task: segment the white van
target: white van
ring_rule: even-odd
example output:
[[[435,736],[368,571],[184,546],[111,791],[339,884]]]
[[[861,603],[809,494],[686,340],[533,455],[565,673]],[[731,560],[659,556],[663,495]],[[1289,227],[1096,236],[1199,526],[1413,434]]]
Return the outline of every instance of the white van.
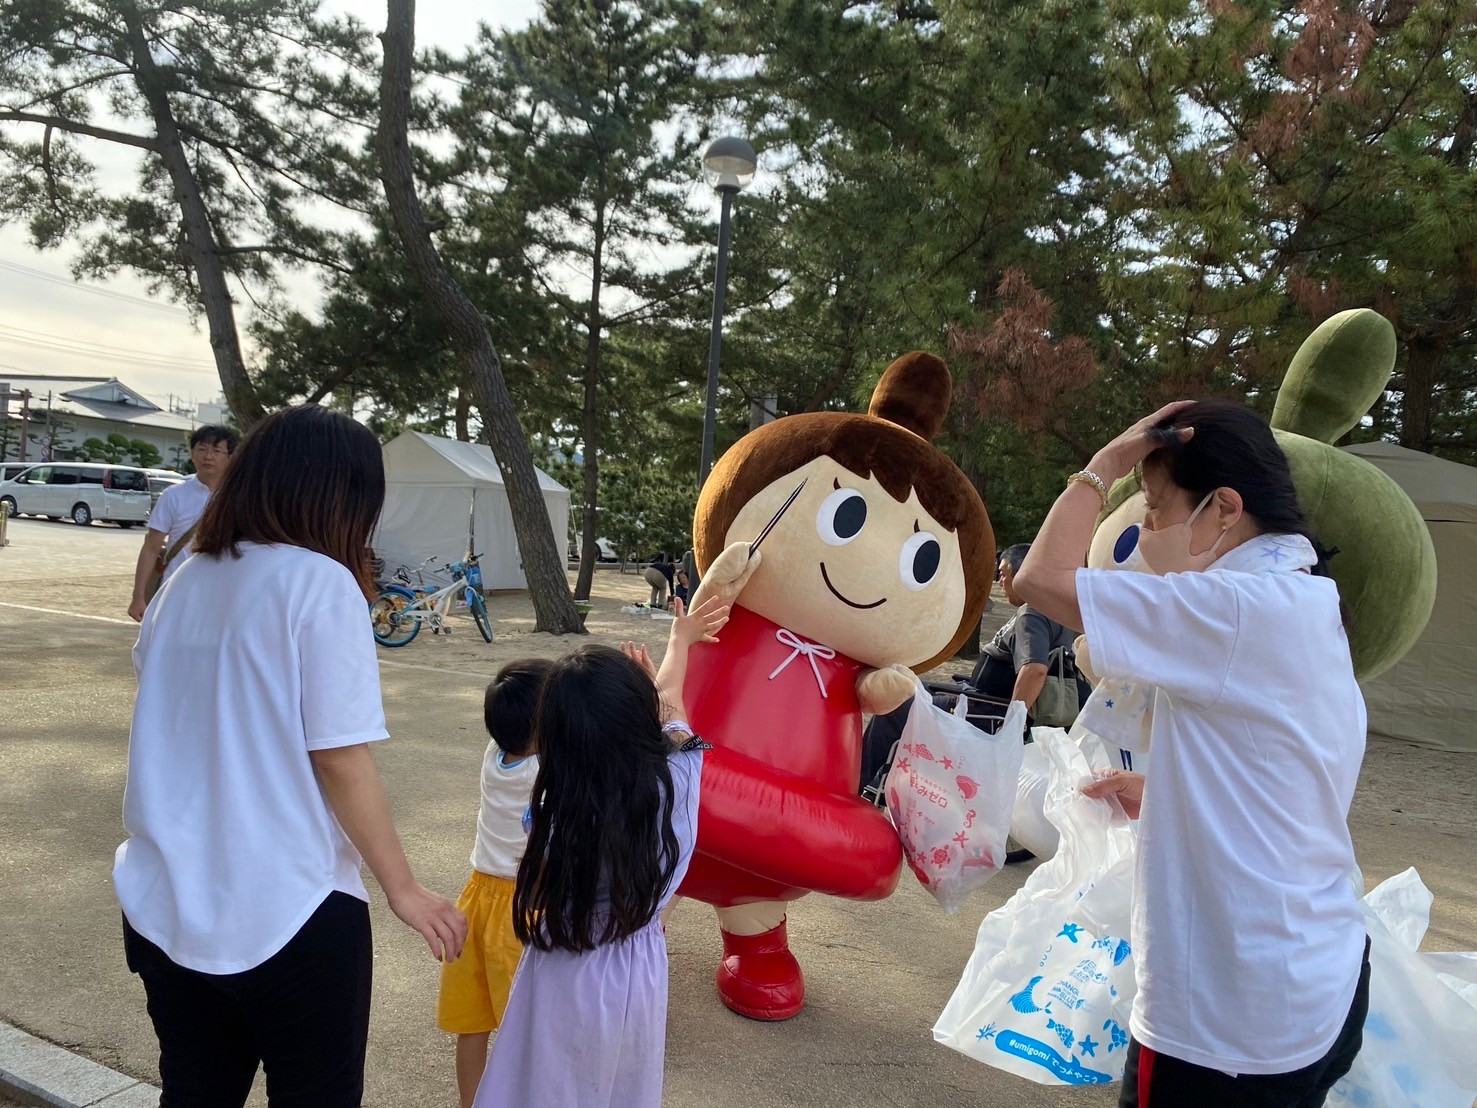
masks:
[[[6,504],[11,515],[24,514],[55,519],[69,518],[79,525],[86,525],[96,520],[115,523],[125,528],[147,521],[151,505],[148,475],[142,468],[98,463],[58,462],[34,465],[10,480],[0,483],[0,501]]]
[[[35,467],[38,463],[34,461],[8,462],[0,463],[0,482],[9,481],[31,468]]]

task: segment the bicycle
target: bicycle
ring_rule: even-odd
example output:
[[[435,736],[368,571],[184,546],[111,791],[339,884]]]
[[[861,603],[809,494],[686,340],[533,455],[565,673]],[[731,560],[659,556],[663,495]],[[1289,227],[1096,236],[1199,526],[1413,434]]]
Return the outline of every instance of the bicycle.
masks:
[[[385,647],[401,647],[412,641],[419,632],[423,623],[430,623],[433,634],[451,634],[452,629],[448,621],[454,596],[461,595],[484,640],[493,643],[493,633],[489,615],[481,590],[480,554],[471,554],[465,560],[444,565],[438,571],[452,575],[452,583],[440,588],[424,585],[423,570],[435,560],[434,554],[416,568],[422,584],[412,585],[408,567],[399,567],[390,583],[382,584],[380,595],[369,605],[374,639]]]

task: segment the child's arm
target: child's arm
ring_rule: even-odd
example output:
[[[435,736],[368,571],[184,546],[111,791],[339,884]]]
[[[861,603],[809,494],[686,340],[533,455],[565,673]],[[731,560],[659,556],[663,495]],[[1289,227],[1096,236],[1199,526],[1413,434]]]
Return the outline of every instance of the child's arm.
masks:
[[[717,643],[717,633],[728,620],[730,605],[719,596],[710,596],[689,614],[681,601],[677,600],[676,615],[669,638],[668,648],[656,675],[656,683],[670,719],[687,720],[687,711],[682,697],[690,647],[699,642]]]

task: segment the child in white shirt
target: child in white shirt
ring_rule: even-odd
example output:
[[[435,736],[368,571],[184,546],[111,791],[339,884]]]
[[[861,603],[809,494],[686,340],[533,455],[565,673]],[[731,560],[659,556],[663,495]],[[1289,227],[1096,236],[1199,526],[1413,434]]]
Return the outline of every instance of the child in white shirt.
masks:
[[[442,1030],[457,1035],[456,1070],[462,1108],[470,1106],[485,1067],[490,1036],[502,1022],[513,978],[524,950],[511,925],[515,880],[527,841],[529,800],[538,771],[538,756],[534,753],[533,726],[541,688],[551,662],[533,657],[504,664],[485,692],[484,719],[490,738],[482,770],[482,794],[475,845],[471,858],[473,870],[456,905],[467,915],[469,930],[461,958],[443,967],[436,1021]]]

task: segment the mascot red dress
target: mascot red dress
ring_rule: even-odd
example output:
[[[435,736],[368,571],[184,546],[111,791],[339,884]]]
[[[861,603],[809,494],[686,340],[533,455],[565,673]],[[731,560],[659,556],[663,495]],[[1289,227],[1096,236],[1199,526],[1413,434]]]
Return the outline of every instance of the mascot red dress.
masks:
[[[680,892],[717,907],[725,953],[717,975],[720,997],[729,1008],[750,1018],[781,1021],[798,1013],[804,1005],[804,980],[786,939],[787,904],[811,891],[868,901],[886,897],[896,885],[902,860],[899,840],[884,813],[857,798],[863,712],[889,712],[913,694],[913,669],[926,670],[952,654],[979,622],[994,570],[994,539],[984,504],[964,474],[930,442],[943,422],[953,390],[949,371],[937,357],[916,352],[894,362],[877,385],[868,414],[818,413],[786,417],[750,433],[724,455],[704,487],[695,515],[695,546],[703,581],[694,603],[715,592],[735,605],[720,642],[694,647],[683,692],[693,727],[715,747],[705,759],[695,855]],[[805,486],[756,553],[749,547],[803,481]]]

